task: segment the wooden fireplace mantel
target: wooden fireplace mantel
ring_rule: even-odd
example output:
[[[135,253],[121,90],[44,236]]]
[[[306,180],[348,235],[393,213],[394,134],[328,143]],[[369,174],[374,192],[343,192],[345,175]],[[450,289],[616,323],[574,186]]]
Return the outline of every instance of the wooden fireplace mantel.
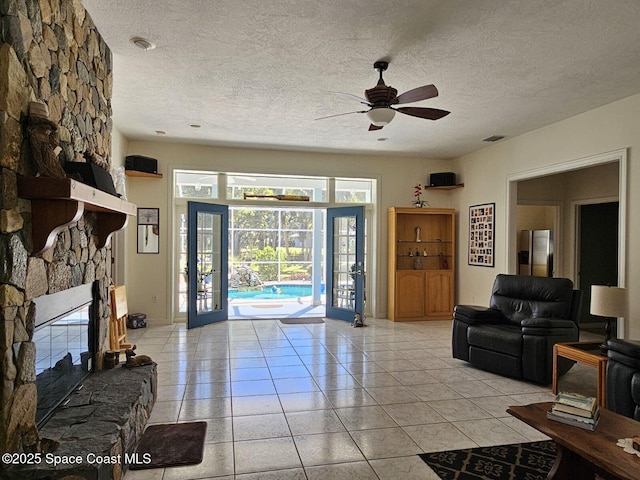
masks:
[[[57,235],[64,227],[79,220],[85,211],[95,212],[97,216],[97,224],[98,248],[104,247],[112,233],[122,229],[126,226],[129,216],[136,216],[136,205],[85,184],[69,178],[33,177],[18,176],[18,196],[31,200],[32,210],[32,232],[33,254],[38,254],[53,246]]]

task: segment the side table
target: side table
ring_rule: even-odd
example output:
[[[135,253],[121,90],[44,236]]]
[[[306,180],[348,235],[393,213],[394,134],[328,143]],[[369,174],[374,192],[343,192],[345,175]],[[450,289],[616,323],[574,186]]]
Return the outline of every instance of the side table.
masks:
[[[508,413],[548,436],[556,442],[557,450],[556,461],[546,479],[563,480],[594,479],[596,473],[602,477],[630,480],[638,480],[640,469],[640,458],[626,452],[616,445],[618,439],[632,437],[638,433],[638,422],[634,420],[604,409],[600,411],[600,420],[595,431],[589,431],[548,419],[546,414],[552,407],[552,402],[511,406],[507,409]]]
[[[585,342],[574,342],[558,343],[554,345],[553,354],[553,362],[552,393],[558,394],[558,379],[557,360],[559,356],[589,366],[597,368],[596,400],[599,407],[606,408],[606,366],[608,361],[608,357],[601,355],[600,349],[601,341],[589,341]]]

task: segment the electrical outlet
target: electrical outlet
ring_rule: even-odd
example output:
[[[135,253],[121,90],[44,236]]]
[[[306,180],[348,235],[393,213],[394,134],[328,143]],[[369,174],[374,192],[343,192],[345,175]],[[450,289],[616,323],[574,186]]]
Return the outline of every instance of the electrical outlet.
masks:
[[[155,295],[153,295],[152,298],[152,303],[157,303],[158,301],[158,297]]]

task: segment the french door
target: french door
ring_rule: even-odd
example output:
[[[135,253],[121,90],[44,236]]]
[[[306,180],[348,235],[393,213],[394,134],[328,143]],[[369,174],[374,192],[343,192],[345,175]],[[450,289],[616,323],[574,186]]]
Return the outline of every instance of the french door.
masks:
[[[227,319],[228,313],[228,206],[196,202],[188,202],[188,223],[187,236],[188,250],[187,276],[188,294],[187,325],[189,329],[202,326]]]
[[[326,308],[326,317],[348,321],[353,321],[355,314],[363,315],[364,299],[364,238],[364,206],[352,207],[327,208],[327,243]]]

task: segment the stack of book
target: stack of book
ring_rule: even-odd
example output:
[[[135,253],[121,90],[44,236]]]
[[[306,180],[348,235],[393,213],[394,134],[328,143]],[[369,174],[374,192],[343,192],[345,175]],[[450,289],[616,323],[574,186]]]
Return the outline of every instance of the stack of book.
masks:
[[[547,414],[547,418],[556,421],[588,430],[594,431],[599,421],[600,413],[594,397],[588,397],[574,393],[560,392],[556,397],[551,410]]]

